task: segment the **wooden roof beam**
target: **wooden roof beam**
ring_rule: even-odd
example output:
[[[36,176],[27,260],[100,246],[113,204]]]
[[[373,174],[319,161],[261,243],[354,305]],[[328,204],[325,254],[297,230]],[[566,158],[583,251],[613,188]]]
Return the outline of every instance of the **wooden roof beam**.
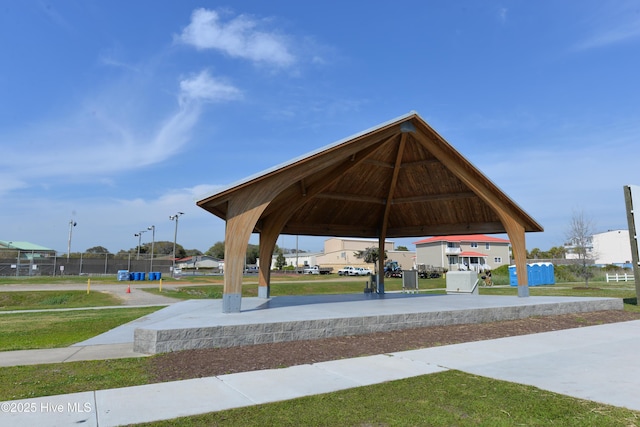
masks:
[[[433,195],[426,195],[403,198],[399,198],[391,200],[391,204],[395,205],[400,204],[447,201],[471,198],[477,198],[476,194],[472,192],[462,192],[460,193]],[[332,199],[339,200],[379,204],[386,204],[388,200],[381,198],[359,195],[349,194],[345,193],[327,192],[318,194],[316,198]]]
[[[405,168],[411,167],[426,166],[439,163],[439,160],[435,159],[427,159],[410,162],[403,162],[401,166]],[[390,163],[376,160],[372,159],[368,159],[363,163],[370,165],[392,169],[395,167],[395,163]]]
[[[500,221],[485,223],[450,224],[436,225],[419,225],[412,227],[395,228],[390,226],[387,230],[387,238],[394,238],[424,236],[440,236],[466,234],[489,234],[504,233],[504,226]],[[378,227],[364,227],[360,225],[308,224],[302,224],[298,225],[289,223],[283,227],[281,234],[292,235],[327,236],[376,238],[380,235]]]

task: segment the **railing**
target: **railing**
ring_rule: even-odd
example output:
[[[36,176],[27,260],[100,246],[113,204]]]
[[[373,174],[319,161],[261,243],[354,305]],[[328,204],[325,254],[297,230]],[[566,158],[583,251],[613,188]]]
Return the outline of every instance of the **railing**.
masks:
[[[446,248],[445,249],[445,254],[448,255],[456,255],[461,253],[462,252],[461,248],[454,248],[448,247]]]
[[[631,281],[635,281],[634,276],[633,274],[626,274],[628,273],[621,274],[615,273],[617,274],[608,274],[607,272],[606,277],[606,281],[607,283],[612,282],[618,282],[622,281],[626,282]]]

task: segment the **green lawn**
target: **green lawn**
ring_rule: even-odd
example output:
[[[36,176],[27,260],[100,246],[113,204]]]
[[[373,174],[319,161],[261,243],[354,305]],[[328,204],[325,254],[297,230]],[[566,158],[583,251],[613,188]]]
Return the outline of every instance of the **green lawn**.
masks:
[[[34,310],[87,307],[112,306],[117,306],[122,304],[121,300],[112,294],[92,291],[92,292],[70,290],[68,291],[22,291],[0,292],[0,311],[25,310]]]
[[[630,426],[639,424],[640,413],[550,393],[539,389],[475,376],[455,371],[442,373],[287,401],[150,424],[156,426],[236,425],[240,426],[285,425],[344,426],[465,425],[608,426],[613,425]],[[153,383],[153,357],[0,368],[0,401]],[[63,347],[89,338],[158,309],[157,307],[0,314],[0,350]],[[88,297],[85,291],[48,291],[44,292],[0,292],[1,309],[54,308],[88,305],[113,305],[108,296],[94,291]],[[335,276],[274,276],[271,288],[272,296],[285,295],[361,293],[368,278],[339,278]],[[530,295],[594,296],[624,298],[626,309],[637,310],[634,284],[609,284],[594,282],[588,290],[578,283],[563,283],[552,286],[530,287]],[[222,296],[222,278],[214,277],[206,280],[186,280],[175,290],[163,290],[162,295],[183,298],[213,298]],[[486,295],[518,295],[515,287],[480,288],[480,293]],[[444,279],[420,280],[420,289],[442,291],[445,286]],[[257,276],[246,276],[243,291],[244,296],[257,295]],[[387,279],[384,287],[389,291],[401,289],[401,279]],[[157,288],[147,290],[157,293]]]
[[[44,312],[32,312],[0,315],[0,351],[65,347],[90,338],[155,311],[163,307],[145,307],[143,308],[133,308],[89,310]]]
[[[624,409],[572,398],[531,387],[472,375],[457,371],[448,371],[435,374],[280,402],[217,412],[208,414],[146,424],[150,426],[283,426],[530,426],[636,426],[640,413]]]

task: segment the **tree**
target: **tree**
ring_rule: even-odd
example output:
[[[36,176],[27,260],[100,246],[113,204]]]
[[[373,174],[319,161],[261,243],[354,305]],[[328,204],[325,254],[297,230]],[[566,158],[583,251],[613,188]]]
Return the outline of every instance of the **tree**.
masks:
[[[374,263],[374,274],[377,270],[377,263],[379,259],[379,249],[376,247],[371,247],[361,250],[353,253],[356,258],[363,259],[365,263]],[[387,260],[387,254],[385,250],[384,255],[384,259]]]
[[[566,256],[566,248],[563,246],[557,246],[550,249],[549,250],[549,258],[554,259],[564,259]]]
[[[218,259],[224,259],[225,247],[225,245],[224,241],[218,241],[205,252],[205,255],[208,255]]]
[[[108,254],[109,252],[110,251],[106,248],[102,246],[97,246],[89,248],[85,252],[88,254]]]
[[[103,258],[104,260],[105,255],[109,255],[109,250],[102,246],[96,246],[88,249],[87,249],[83,255],[86,258]]]
[[[527,254],[527,258],[530,259],[538,259],[543,257],[541,256],[542,252],[539,248],[534,248]]]
[[[249,244],[247,248],[246,259],[246,263],[249,264],[256,264],[256,262],[259,257],[259,245]]]
[[[205,254],[219,259],[224,259],[225,247],[225,241],[218,241],[205,252]],[[252,244],[248,244],[246,254],[246,264],[256,264],[257,259],[259,256],[259,245]],[[273,253],[278,253],[278,249],[277,244]]]
[[[397,247],[397,251],[409,251],[409,249],[405,246],[400,245],[400,246]]]
[[[578,270],[577,275],[585,279],[585,286],[588,287],[589,278],[594,274],[589,270],[589,265],[593,259],[593,249],[592,238],[595,231],[593,220],[582,211],[575,211],[572,217],[566,233],[566,238],[570,248],[569,253],[574,255],[577,259]]]
[[[279,250],[276,259],[276,265],[275,265],[278,270],[282,270],[285,265],[286,267],[286,259],[283,254],[281,250]]]

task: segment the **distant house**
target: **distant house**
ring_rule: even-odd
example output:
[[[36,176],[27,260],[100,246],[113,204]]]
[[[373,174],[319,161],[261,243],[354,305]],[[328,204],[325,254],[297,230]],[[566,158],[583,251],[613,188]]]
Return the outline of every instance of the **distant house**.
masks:
[[[332,237],[324,241],[324,253],[317,257],[318,264],[324,267],[333,267],[335,272],[344,266],[367,267],[374,269],[372,264],[368,264],[362,259],[356,257],[355,253],[365,250],[372,247],[378,248],[378,239]],[[384,248],[387,256],[387,261],[393,260],[398,262],[402,269],[412,269],[414,266],[415,252],[409,251],[395,251],[395,242],[386,239]]]
[[[28,242],[20,241],[8,241],[0,240],[0,257],[16,257],[16,250],[19,254],[20,259],[27,260],[49,257],[54,257],[56,254],[56,250]]]
[[[286,267],[298,267],[302,268],[310,266],[313,266],[318,264],[316,257],[322,254],[320,253],[301,252],[293,253],[289,253],[283,254],[285,264],[283,265]],[[278,254],[274,254],[272,258],[271,267],[272,270],[276,270]],[[259,258],[255,261],[259,266]]]
[[[325,240],[323,253],[300,253],[284,254],[286,266],[302,267],[318,265],[322,267],[333,268],[334,273],[344,266],[365,267],[373,268],[372,264],[368,264],[362,259],[356,257],[355,253],[359,251],[363,251],[371,247],[378,247],[378,239],[332,237]],[[402,269],[413,269],[415,260],[415,252],[409,251],[395,251],[395,242],[387,240],[385,243],[385,250],[387,254],[387,260],[393,260],[398,262]],[[275,270],[277,254],[273,254],[271,268]]]
[[[416,263],[446,269],[450,271],[467,270],[481,271],[493,269],[510,263],[510,240],[484,235],[454,235],[452,236],[437,236],[428,238],[415,242],[416,248]]]
[[[621,266],[631,264],[631,247],[628,230],[621,229],[619,230],[610,230],[606,232],[596,233],[592,237],[594,264],[598,265],[605,265],[609,264]]]
[[[201,269],[216,270],[222,270],[221,260],[209,256],[203,255],[201,256],[194,256],[180,259],[176,260],[176,267],[185,270],[197,270]]]

